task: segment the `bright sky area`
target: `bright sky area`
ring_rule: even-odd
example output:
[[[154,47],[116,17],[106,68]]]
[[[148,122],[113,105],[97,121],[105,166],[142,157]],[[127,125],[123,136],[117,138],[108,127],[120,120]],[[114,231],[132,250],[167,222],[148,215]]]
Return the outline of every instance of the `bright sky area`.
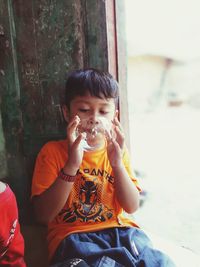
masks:
[[[148,53],[161,55],[179,59],[190,59],[200,57],[200,36],[199,32],[200,26],[200,15],[199,17],[200,4],[200,0],[150,0],[152,1],[144,0],[125,0],[126,5],[128,42],[129,54],[134,55]]]

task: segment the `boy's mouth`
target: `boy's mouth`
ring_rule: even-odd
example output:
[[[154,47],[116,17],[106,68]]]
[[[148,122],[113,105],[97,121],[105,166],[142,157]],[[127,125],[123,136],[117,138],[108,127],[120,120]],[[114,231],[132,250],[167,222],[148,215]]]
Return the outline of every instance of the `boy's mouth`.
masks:
[[[87,136],[86,139],[90,138],[93,139],[98,136],[103,134],[103,131],[98,129],[99,128],[87,128],[89,129],[85,129],[84,132],[86,132]]]
[[[111,139],[111,130],[109,126],[104,123],[95,124],[91,124],[87,123],[84,121],[83,122],[81,121],[77,128],[76,132],[77,134],[81,133],[85,133],[85,141],[90,143],[91,142],[100,142],[100,140],[105,138],[107,139]]]

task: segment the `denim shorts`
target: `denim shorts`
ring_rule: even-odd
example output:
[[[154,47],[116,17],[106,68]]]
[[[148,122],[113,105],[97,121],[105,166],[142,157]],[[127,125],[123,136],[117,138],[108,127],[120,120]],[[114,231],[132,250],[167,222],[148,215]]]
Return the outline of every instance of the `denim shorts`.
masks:
[[[161,251],[154,249],[150,240],[147,236],[141,229],[133,227],[127,228],[122,228],[111,228],[95,232],[79,233],[72,234],[65,238],[60,244],[54,256],[51,264],[52,267],[63,266],[62,263],[70,259],[77,258],[83,259],[89,266],[96,267],[123,267],[121,266],[130,267],[175,267],[175,265],[169,257]]]

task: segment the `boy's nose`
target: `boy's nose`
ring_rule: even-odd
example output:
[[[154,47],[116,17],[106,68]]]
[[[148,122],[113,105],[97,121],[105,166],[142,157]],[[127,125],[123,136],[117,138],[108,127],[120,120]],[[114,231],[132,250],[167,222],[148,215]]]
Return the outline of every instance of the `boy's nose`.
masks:
[[[98,125],[100,122],[99,118],[95,116],[93,116],[89,118],[89,124],[92,125]]]

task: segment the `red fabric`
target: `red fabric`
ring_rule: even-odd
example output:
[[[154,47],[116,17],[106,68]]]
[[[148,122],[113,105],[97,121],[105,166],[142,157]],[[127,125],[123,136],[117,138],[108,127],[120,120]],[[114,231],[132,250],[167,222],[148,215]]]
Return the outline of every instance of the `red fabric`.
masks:
[[[6,190],[0,194],[0,266],[24,267],[26,266],[24,259],[24,241],[22,236],[20,232],[20,226],[18,220],[18,212],[16,200],[14,195],[9,186],[7,184]]]

